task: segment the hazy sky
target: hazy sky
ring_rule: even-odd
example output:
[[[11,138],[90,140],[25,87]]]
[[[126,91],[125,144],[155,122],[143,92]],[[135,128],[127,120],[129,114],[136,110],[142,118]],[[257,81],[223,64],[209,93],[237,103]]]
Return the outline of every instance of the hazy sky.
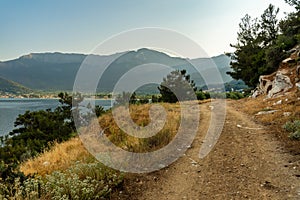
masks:
[[[40,0],[29,0],[25,1],[9,0],[0,0],[0,61],[13,59],[23,55],[35,52],[57,52],[90,53],[98,44],[111,36],[130,29],[146,27],[158,27],[170,29],[177,31],[187,36],[198,43],[211,57],[232,50],[228,44],[236,42],[236,34],[240,20],[247,13],[254,17],[260,16],[270,3],[280,8],[282,18],[284,10],[289,12],[293,9],[282,0],[118,0]]]

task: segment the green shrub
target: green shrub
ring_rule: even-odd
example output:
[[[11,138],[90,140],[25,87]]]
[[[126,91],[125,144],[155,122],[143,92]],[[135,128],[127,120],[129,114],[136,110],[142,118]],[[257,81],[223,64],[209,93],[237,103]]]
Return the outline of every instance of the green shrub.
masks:
[[[298,130],[300,130],[300,120],[296,120],[292,122],[287,122],[283,127],[286,131],[290,132],[294,132]]]
[[[54,172],[53,174],[46,176],[46,180],[44,186],[44,192],[45,196],[49,196],[53,199],[76,199],[80,200],[97,199],[108,197],[111,192],[121,185],[123,178],[122,174],[120,174],[104,166],[100,163],[92,163],[88,164],[78,164],[74,166],[65,172]]]
[[[41,186],[43,183],[40,178],[32,179],[34,178],[29,178],[24,181],[20,180],[20,178],[15,178],[13,183],[11,184],[0,183],[0,199],[6,200],[10,199],[23,200],[35,200],[40,199]]]
[[[300,120],[296,120],[292,122],[287,122],[283,127],[286,131],[290,133],[289,137],[292,139],[296,140],[300,140]]]
[[[290,133],[290,136],[289,137],[294,140],[300,140],[300,130],[295,131],[297,132]]]
[[[226,98],[237,100],[245,97],[242,93],[238,92],[229,92],[227,93],[226,94]]]
[[[14,184],[8,185],[0,184],[0,199],[7,199],[30,200],[47,199],[86,200],[109,198],[110,193],[122,185],[123,181],[123,175],[106,167],[100,163],[92,163],[88,164],[78,164],[63,172],[56,171],[44,178],[39,177],[29,178],[22,183],[19,178],[15,179]]]
[[[196,94],[198,100],[202,100],[206,99],[206,97],[205,93],[201,91],[197,91]]]

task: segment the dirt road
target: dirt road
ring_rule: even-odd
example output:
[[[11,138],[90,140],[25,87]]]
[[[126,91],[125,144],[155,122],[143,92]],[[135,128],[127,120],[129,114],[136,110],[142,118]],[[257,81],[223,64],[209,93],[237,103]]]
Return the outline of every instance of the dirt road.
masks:
[[[120,193],[118,199],[160,200],[199,199],[268,199],[274,200],[295,199],[300,199],[300,161],[295,161],[274,138],[271,134],[268,127],[264,127],[252,121],[251,116],[244,115],[236,109],[234,105],[237,102],[231,101],[227,103],[227,111],[225,123],[222,133],[216,145],[209,155],[202,159],[199,158],[199,151],[210,120],[210,109],[209,104],[201,104],[201,125],[199,129],[199,133],[195,139],[192,146],[186,153],[186,154],[171,165],[159,171],[148,174],[133,175],[128,179],[128,183],[123,193]]]

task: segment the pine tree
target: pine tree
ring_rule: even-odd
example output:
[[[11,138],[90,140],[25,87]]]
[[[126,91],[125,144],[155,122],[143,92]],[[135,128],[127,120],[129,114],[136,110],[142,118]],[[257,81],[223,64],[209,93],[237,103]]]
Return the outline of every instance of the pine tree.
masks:
[[[239,25],[239,31],[237,34],[237,44],[231,46],[236,49],[234,54],[229,54],[232,60],[231,64],[232,72],[227,72],[235,79],[241,79],[250,87],[256,87],[259,80],[260,75],[272,73],[274,71],[278,68],[278,63],[271,63],[272,59],[270,57],[276,56],[281,58],[282,55],[280,50],[272,48],[278,37],[278,32],[279,32],[277,16],[279,9],[276,9],[273,5],[269,5],[262,15],[260,20],[257,18],[252,19],[248,14],[243,17]]]
[[[193,80],[190,79],[190,75],[186,74],[186,70],[175,70],[177,71],[173,71],[164,78],[162,82],[158,88],[162,97],[161,97],[163,102],[176,103],[174,102],[181,101],[191,100],[193,99],[193,95],[194,93],[197,89]]]

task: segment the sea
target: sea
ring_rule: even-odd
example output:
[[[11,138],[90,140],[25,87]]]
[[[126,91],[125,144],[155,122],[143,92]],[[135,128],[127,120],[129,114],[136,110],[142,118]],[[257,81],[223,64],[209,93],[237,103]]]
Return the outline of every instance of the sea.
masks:
[[[0,136],[3,136],[9,134],[15,127],[14,128],[14,123],[19,114],[24,114],[27,110],[32,111],[51,109],[54,109],[60,105],[59,100],[57,99],[49,99],[29,98],[0,98]],[[104,109],[108,109],[112,106],[112,102],[111,100],[101,99],[96,99],[95,101],[95,105],[99,105],[104,107]]]

